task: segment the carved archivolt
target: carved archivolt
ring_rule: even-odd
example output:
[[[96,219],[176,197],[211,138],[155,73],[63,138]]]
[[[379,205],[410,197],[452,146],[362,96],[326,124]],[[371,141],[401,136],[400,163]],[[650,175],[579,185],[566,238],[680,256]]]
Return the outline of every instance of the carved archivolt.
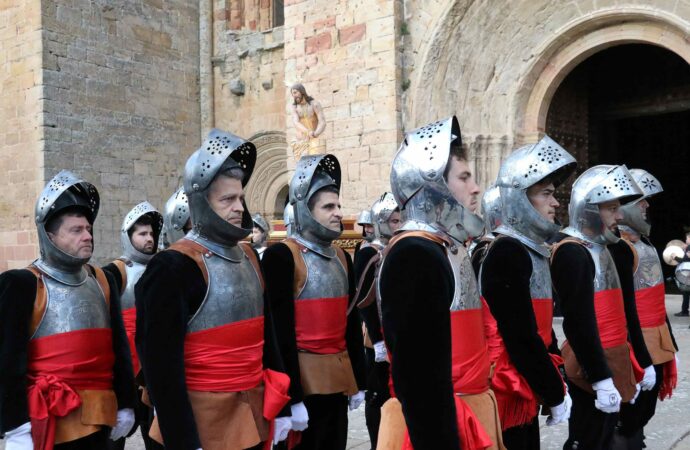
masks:
[[[275,206],[277,197],[289,181],[287,163],[287,145],[285,133],[278,131],[259,132],[249,139],[257,147],[257,160],[252,177],[245,190],[246,201],[249,209],[253,213],[260,212],[267,220],[276,219],[282,219],[282,211],[276,216]]]

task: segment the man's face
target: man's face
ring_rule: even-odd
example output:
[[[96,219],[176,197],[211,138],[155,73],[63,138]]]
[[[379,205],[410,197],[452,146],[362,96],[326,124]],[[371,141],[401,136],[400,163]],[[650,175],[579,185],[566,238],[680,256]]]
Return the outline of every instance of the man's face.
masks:
[[[649,208],[649,204],[647,200],[646,199],[642,199],[636,203],[636,207],[640,209],[642,218],[646,221],[647,219],[647,209]]]
[[[601,217],[604,227],[615,233],[618,229],[617,224],[623,219],[623,215],[620,209],[620,200],[612,200],[612,201],[601,203],[599,206],[600,217]]]
[[[554,196],[555,190],[553,183],[549,182],[538,183],[527,189],[527,197],[532,205],[543,218],[553,223],[555,220],[556,208],[560,205]]]
[[[256,243],[260,243],[264,241],[265,237],[265,232],[260,228],[256,226],[254,228],[253,226],[252,237],[252,242]]]
[[[400,212],[396,211],[395,210],[390,216],[388,220],[388,224],[392,232],[394,233],[399,229],[402,224],[401,223]]]
[[[212,209],[218,216],[235,226],[241,227],[242,223],[242,215],[244,211],[243,201],[244,199],[244,191],[240,180],[224,176],[218,176],[210,186],[207,198]]]
[[[373,235],[374,231],[374,229],[373,225],[367,224],[363,224],[362,226],[365,235]]]
[[[450,191],[456,200],[469,210],[474,213],[478,206],[478,198],[480,191],[479,187],[474,180],[467,161],[451,157],[449,165],[447,184]]]
[[[317,196],[314,206],[311,212],[314,219],[323,226],[333,231],[340,232],[341,230],[341,224],[343,216],[338,194],[331,192],[321,192],[316,194]]]
[[[84,216],[79,216],[67,215],[63,217],[62,223],[55,233],[48,232],[48,236],[56,247],[65,253],[78,258],[88,258],[92,257],[93,247],[92,226]]]
[[[130,238],[132,245],[136,250],[145,254],[152,254],[155,252],[154,241],[154,233],[151,225],[138,225],[134,224],[135,229]]]
[[[296,104],[297,103],[301,103],[303,99],[303,95],[302,94],[299,90],[295,89],[291,89],[291,94]]]

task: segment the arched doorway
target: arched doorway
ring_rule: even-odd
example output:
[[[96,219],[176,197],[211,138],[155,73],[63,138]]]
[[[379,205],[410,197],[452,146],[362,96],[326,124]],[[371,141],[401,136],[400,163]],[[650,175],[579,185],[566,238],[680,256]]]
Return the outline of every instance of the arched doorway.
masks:
[[[261,213],[267,220],[282,219],[283,207],[276,209],[277,202],[284,201],[286,194],[286,187],[289,181],[287,163],[287,145],[285,133],[278,131],[269,131],[256,134],[249,139],[257,147],[257,160],[252,177],[245,189],[245,193],[248,206],[252,213],[257,212]]]
[[[675,53],[661,47],[645,44],[629,44],[610,47],[594,54],[578,64],[564,79],[553,95],[545,122],[545,131],[578,158],[578,173],[596,164],[625,164],[630,168],[644,168],[656,176],[666,191],[652,201],[650,211],[653,224],[651,239],[660,250],[671,239],[683,238],[684,228],[690,225],[690,197],[688,191],[687,173],[690,166],[690,65]],[[560,193],[562,204],[570,195],[564,188]]]

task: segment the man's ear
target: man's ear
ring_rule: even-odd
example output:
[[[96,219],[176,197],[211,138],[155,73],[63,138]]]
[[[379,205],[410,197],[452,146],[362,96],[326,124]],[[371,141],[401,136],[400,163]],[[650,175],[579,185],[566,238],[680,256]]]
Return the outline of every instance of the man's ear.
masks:
[[[47,235],[51,241],[54,241],[55,235],[55,234],[51,232],[47,232],[46,231]]]

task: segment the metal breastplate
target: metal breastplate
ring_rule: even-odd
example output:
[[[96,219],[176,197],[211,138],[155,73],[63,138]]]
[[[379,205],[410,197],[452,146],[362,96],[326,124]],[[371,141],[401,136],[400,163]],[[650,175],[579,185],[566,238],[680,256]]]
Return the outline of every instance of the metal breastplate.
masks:
[[[305,284],[302,290],[297,297],[298,300],[322,298],[333,298],[347,296],[349,295],[348,279],[346,271],[337,256],[329,258],[320,255],[313,251],[300,252],[303,258],[307,269],[307,275]]]
[[[208,273],[208,286],[204,300],[197,311],[188,323],[188,332],[195,332],[213,328],[243,320],[257,317],[263,315],[264,302],[263,297],[263,291],[260,280],[251,262],[245,254],[238,262],[230,261],[212,253],[206,253],[203,260]]]
[[[453,299],[450,308],[451,311],[467,310],[481,308],[481,302],[476,279],[468,252],[463,246],[457,246],[455,254],[448,248],[446,253],[453,272],[454,282],[454,287]]]
[[[82,284],[75,286],[66,285],[44,274],[42,278],[46,289],[47,300],[44,315],[37,329],[32,338],[37,338],[84,329],[105,328],[110,328],[110,315],[103,291],[95,278],[90,274]]]
[[[635,290],[645,289],[663,283],[663,276],[661,264],[656,249],[652,246],[647,244],[641,240],[633,243],[638,255],[638,266],[634,276]]]
[[[595,293],[598,292],[611,289],[620,289],[621,286],[616,267],[612,257],[610,253],[606,247],[598,244],[588,244],[587,249],[590,253],[594,262],[595,266],[594,289]]]
[[[135,307],[135,295],[134,288],[139,279],[146,269],[146,265],[141,264],[133,261],[127,261],[125,265],[127,284],[120,300],[122,310],[129,309]]]
[[[532,299],[552,299],[552,287],[549,262],[548,258],[541,255],[531,249],[527,248],[528,253],[531,259],[532,265],[532,273],[530,279],[530,293]]]

